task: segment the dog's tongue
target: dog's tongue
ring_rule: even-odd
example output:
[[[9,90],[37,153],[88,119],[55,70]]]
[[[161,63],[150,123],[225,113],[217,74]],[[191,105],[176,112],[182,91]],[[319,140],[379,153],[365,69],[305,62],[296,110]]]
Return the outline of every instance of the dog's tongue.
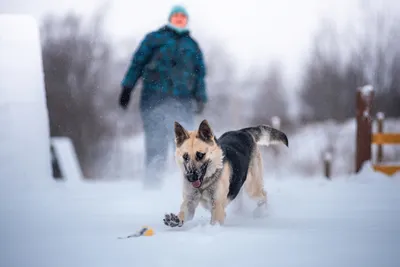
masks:
[[[193,187],[197,188],[200,187],[201,183],[200,180],[196,180],[198,181],[192,182]]]

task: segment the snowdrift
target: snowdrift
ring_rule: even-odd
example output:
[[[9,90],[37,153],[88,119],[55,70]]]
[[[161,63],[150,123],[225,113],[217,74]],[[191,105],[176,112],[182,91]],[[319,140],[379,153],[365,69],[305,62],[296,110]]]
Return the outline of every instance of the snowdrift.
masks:
[[[165,228],[162,221],[165,212],[178,212],[181,198],[179,174],[173,172],[160,191],[143,191],[139,181],[101,182],[88,182],[78,181],[70,187],[68,182],[29,186],[15,181],[0,180],[0,232],[2,248],[0,252],[0,266],[81,267],[137,266],[166,267],[174,266],[211,267],[224,265],[233,267],[254,266],[276,266],[333,267],[376,266],[395,267],[400,266],[400,256],[397,252],[400,242],[400,175],[390,179],[372,171],[367,164],[359,175],[328,181],[322,178],[309,180],[293,176],[285,180],[265,179],[269,202],[268,212],[264,218],[252,219],[251,212],[255,204],[246,198],[245,205],[246,209],[243,214],[235,214],[234,203],[228,210],[226,225],[213,227],[209,225],[210,215],[201,208],[196,213],[194,220],[178,229]],[[153,227],[155,236],[133,238],[121,240],[117,237],[129,235],[145,225]]]
[[[36,22],[32,17],[21,15],[0,15],[0,143],[0,180],[21,178],[32,179],[42,179],[49,180],[52,175],[51,170],[49,131],[48,118],[44,85],[41,51],[38,27]]]

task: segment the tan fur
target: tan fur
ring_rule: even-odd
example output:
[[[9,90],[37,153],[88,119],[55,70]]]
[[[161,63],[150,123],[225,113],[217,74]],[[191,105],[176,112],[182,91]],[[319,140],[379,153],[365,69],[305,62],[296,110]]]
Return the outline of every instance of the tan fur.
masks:
[[[206,157],[205,160],[210,159],[212,164],[207,170],[206,177],[211,175],[218,169],[222,168],[223,166],[222,158],[223,154],[221,149],[213,141],[212,145],[208,144],[201,140],[196,137],[198,135],[198,131],[187,131],[189,138],[183,142],[181,146],[177,147],[175,154],[175,158],[178,164],[182,169],[183,165],[183,161],[182,157],[185,152],[189,154],[191,158],[194,157],[196,152],[206,153]]]
[[[183,155],[187,152],[191,159],[195,157],[197,152],[205,153],[205,160],[210,160],[205,176],[205,180],[199,189],[195,189],[186,179],[183,179],[183,198],[178,216],[182,222],[190,220],[193,218],[195,210],[199,203],[205,208],[211,212],[211,224],[223,224],[225,220],[226,214],[225,209],[229,204],[229,200],[227,197],[229,190],[230,179],[232,174],[232,167],[229,162],[223,163],[223,152],[215,142],[210,140],[206,142],[200,139],[198,130],[194,131],[190,131],[184,130],[185,140],[176,141],[177,146],[175,153],[176,161],[183,173],[184,169],[184,164]],[[243,187],[250,197],[258,201],[259,205],[266,203],[266,193],[264,189],[263,178],[263,170],[261,154],[257,146],[251,158],[247,179]],[[216,178],[206,180],[207,177],[211,177],[217,174]],[[197,167],[201,166],[202,162],[196,162]]]
[[[178,216],[180,220],[184,221],[188,218],[185,218],[185,216],[187,212],[185,212],[185,210],[188,205],[188,201],[185,195],[183,195],[183,200],[180,207],[180,212],[179,210]]]
[[[188,221],[192,219],[194,215],[195,210],[200,202],[201,196],[200,194],[196,193],[196,191],[191,188],[186,184],[185,188],[187,188],[183,190],[183,198],[178,215],[179,219],[182,221]]]
[[[223,224],[225,219],[226,214],[225,209],[229,203],[229,200],[227,199],[227,195],[229,191],[229,187],[231,172],[231,168],[228,163],[224,163],[223,170],[221,175],[218,181],[217,182],[217,186],[215,196],[215,200],[212,206],[212,213],[211,224],[214,224],[218,222],[219,224]]]
[[[251,160],[249,168],[249,172],[247,176],[246,181],[244,184],[245,189],[248,195],[252,198],[258,201],[258,205],[262,205],[266,204],[267,199],[267,195],[264,189],[263,170],[262,159],[260,151],[257,146],[256,149]]]

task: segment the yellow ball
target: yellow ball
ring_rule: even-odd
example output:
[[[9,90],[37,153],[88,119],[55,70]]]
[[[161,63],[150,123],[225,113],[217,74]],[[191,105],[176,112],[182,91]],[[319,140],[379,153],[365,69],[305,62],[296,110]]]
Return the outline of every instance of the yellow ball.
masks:
[[[146,227],[148,229],[142,234],[145,236],[153,236],[154,234],[154,230],[152,228]]]

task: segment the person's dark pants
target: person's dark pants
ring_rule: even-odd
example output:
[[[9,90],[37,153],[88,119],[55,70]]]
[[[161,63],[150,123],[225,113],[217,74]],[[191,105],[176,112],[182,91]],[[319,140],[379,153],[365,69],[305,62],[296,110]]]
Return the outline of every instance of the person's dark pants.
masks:
[[[189,99],[181,99],[169,97],[165,98],[160,99],[154,98],[147,101],[147,106],[143,108],[141,112],[145,137],[145,144],[146,156],[145,165],[146,169],[145,180],[145,185],[152,186],[158,186],[162,181],[167,165],[169,149],[171,146],[174,147],[174,121],[178,122],[184,127],[189,130],[193,130],[194,124],[194,111],[192,105],[192,101]]]

